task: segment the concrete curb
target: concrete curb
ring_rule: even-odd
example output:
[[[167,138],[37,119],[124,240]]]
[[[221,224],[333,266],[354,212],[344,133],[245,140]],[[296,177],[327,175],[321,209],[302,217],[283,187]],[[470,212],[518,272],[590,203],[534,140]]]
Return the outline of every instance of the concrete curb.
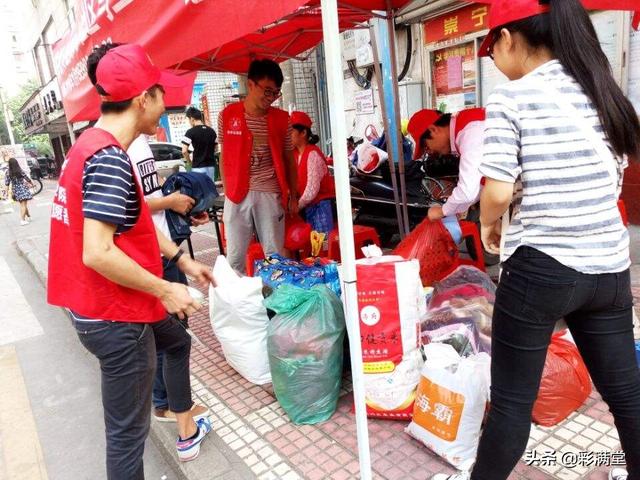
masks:
[[[46,289],[47,282],[48,266],[48,262],[44,255],[39,252],[35,243],[31,238],[25,238],[27,239],[18,240],[14,243],[19,254],[25,258],[45,287]]]
[[[158,448],[163,458],[171,468],[176,477],[171,477],[166,480],[248,480],[256,477],[238,455],[227,446],[221,438],[215,433],[216,421],[215,417],[211,419],[215,430],[209,434],[209,438],[202,444],[200,455],[196,460],[185,463],[178,461],[175,448],[176,436],[175,424],[170,423],[166,424],[159,423],[152,418],[149,437]],[[14,242],[18,254],[24,257],[46,289],[48,263],[46,257],[40,252],[32,239],[28,238]],[[194,402],[199,400],[194,394]]]

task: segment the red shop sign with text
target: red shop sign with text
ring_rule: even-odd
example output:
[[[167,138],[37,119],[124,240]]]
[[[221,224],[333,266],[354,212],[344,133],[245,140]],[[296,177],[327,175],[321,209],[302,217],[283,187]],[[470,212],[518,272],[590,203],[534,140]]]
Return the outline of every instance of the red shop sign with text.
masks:
[[[424,23],[425,39],[425,43],[433,43],[454,38],[458,38],[470,33],[486,29],[488,28],[488,15],[489,9],[488,5],[474,4],[469,6],[441,16]]]

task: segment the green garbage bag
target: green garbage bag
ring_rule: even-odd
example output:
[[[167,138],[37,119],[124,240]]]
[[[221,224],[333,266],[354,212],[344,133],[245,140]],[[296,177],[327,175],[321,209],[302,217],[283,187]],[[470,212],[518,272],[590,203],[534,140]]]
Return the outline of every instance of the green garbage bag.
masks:
[[[324,285],[317,285],[308,290],[287,284],[283,284],[265,302],[265,306],[276,314],[268,325],[267,345],[273,385],[276,397],[292,422],[296,424],[315,424],[330,419],[336,408],[342,379],[343,341],[345,333],[345,323],[342,303],[334,293]]]

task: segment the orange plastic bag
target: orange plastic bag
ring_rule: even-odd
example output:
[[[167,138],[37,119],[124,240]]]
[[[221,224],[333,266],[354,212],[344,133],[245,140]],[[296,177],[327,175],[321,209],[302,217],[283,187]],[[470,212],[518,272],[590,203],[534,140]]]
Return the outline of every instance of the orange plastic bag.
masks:
[[[565,332],[554,333],[547,355],[541,384],[537,399],[534,405],[533,414],[533,421],[542,426],[549,427],[557,424],[566,418],[583,404],[589,396],[592,390],[592,386],[589,374],[577,348],[571,341],[561,338]]]
[[[448,231],[441,221],[432,222],[426,218],[397,246],[393,253],[407,259],[417,259],[420,264],[420,276],[424,286],[428,286],[444,278],[458,266],[459,254],[457,247]]]

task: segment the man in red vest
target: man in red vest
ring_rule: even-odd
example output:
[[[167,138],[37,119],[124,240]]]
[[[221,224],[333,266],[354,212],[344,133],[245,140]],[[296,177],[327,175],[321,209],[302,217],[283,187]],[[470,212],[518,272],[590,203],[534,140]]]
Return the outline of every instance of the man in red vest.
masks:
[[[230,265],[239,272],[245,272],[245,256],[253,234],[257,235],[265,253],[283,253],[285,220],[285,213],[297,213],[298,203],[296,164],[294,158],[289,113],[271,106],[281,95],[283,75],[279,65],[272,60],[253,60],[249,68],[247,85],[248,93],[244,101],[227,106],[218,116],[218,131],[221,148],[221,171],[225,194],[224,219],[227,242],[227,255]]]
[[[59,182],[52,209],[48,283],[48,302],[68,309],[81,342],[99,360],[102,374],[102,397],[105,423],[107,479],[144,479],[143,453],[150,422],[151,393],[156,364],[156,348],[165,352],[164,370],[170,409],[176,413],[178,428],[177,452],[180,460],[187,461],[198,455],[201,441],[212,428],[208,418],[193,420],[189,372],[190,337],[172,313],[181,318],[194,313],[199,307],[183,284],[162,280],[161,254],[185,273],[207,285],[211,280],[209,268],[192,260],[155,228],[140,183],[135,176],[126,150],[141,133],[154,134],[160,116],[164,110],[164,87],[182,87],[183,81],[156,68],[140,45],[106,45],[96,48],[87,61],[88,75],[102,99],[101,116],[95,127],[84,132],[68,153]]]
[[[441,113],[435,110],[426,109],[416,113],[411,120],[409,128],[416,143],[416,158],[421,156],[423,151],[444,155],[453,153],[460,155],[458,182],[452,193],[444,205],[431,207],[428,212],[428,218],[433,221],[464,213],[479,200],[482,177],[479,170],[482,159],[482,151],[485,113],[483,108],[474,108],[461,111],[454,115]]]

